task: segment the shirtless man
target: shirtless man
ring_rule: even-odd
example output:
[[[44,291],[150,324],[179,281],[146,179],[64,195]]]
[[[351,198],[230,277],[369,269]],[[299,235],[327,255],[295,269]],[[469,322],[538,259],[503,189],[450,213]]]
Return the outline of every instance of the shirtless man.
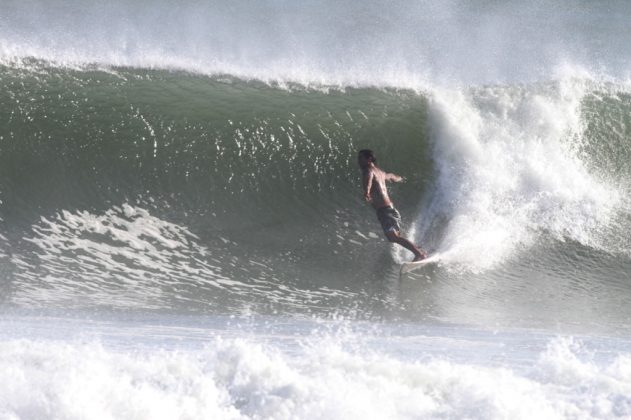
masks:
[[[393,204],[388,195],[385,181],[403,182],[403,178],[397,175],[385,172],[375,165],[376,159],[372,151],[366,149],[359,151],[358,162],[362,172],[364,197],[366,201],[371,203],[376,210],[378,219],[382,225],[385,235],[389,241],[400,245],[412,252],[415,256],[414,261],[419,261],[427,257],[427,253],[415,245],[410,241],[400,236],[400,229],[401,217],[398,211],[394,208]]]

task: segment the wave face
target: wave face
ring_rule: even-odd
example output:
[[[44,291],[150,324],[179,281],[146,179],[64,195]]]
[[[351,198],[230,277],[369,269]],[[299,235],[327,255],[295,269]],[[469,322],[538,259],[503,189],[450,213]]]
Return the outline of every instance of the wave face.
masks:
[[[177,73],[120,70],[115,74],[49,69],[37,72],[4,68],[10,124],[2,130],[4,217],[11,246],[14,282],[13,301],[31,305],[43,299],[72,306],[78,291],[94,303],[118,306],[172,306],[174,300],[211,306],[231,301],[221,294],[224,289],[231,295],[240,290],[238,304],[285,302],[292,305],[312,302],[316,306],[339,297],[355,297],[357,291],[346,291],[345,278],[371,278],[375,264],[365,266],[365,244],[386,261],[386,247],[376,240],[374,215],[360,203],[357,182],[356,151],[360,144],[408,150],[407,156],[396,164],[403,170],[426,160],[430,168],[428,149],[417,143],[417,134],[424,131],[425,99],[410,93],[387,93],[369,89],[329,93],[306,90],[293,92],[235,80],[217,80]],[[426,181],[422,171],[407,172],[413,180],[401,189],[409,198],[404,206],[413,209]]]
[[[615,14],[584,4],[570,12],[537,3],[518,12],[500,4],[480,9],[459,2],[403,4],[395,9],[379,2],[358,10],[357,5],[272,2],[264,5],[184,3],[176,12],[168,4],[66,2],[44,10],[42,3],[10,3],[0,29],[0,121],[0,255],[3,306],[225,313],[241,312],[305,314],[339,312],[361,317],[436,318],[452,321],[535,326],[563,323],[614,329],[631,314],[624,303],[630,298],[629,181],[631,95],[627,84],[629,47],[616,37],[625,21],[610,16],[630,16],[627,4],[612,4]],[[408,179],[390,191],[404,218],[406,232],[425,247],[444,253],[443,263],[399,281],[398,264],[410,256],[384,242],[373,211],[362,203],[356,153],[361,148],[375,149],[381,166]]]

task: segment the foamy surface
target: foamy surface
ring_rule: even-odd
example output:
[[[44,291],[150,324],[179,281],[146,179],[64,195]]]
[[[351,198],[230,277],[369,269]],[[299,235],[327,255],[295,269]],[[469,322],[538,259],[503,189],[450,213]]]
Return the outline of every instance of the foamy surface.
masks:
[[[492,331],[441,325],[376,324],[313,320],[297,321],[269,318],[192,318],[136,317],[132,319],[72,319],[49,316],[8,316],[0,324],[0,367],[4,375],[0,388],[0,418],[7,419],[69,418],[74,419],[125,418],[135,419],[210,418],[241,419],[326,419],[443,418],[502,419],[625,418],[631,415],[631,345],[627,340],[581,336],[558,336],[530,330]]]

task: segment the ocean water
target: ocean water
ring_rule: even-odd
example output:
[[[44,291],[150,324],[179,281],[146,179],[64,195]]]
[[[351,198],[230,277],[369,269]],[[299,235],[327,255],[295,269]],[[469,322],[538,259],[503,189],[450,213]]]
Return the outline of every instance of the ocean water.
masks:
[[[631,418],[631,211],[629,190],[631,185],[631,46],[628,27],[631,11],[628,2],[379,2],[285,1],[184,2],[3,1],[0,7],[0,419],[190,418],[263,419],[421,418],[538,419]],[[390,185],[391,194],[404,219],[404,232],[429,251],[442,253],[441,262],[401,277],[398,266],[412,255],[385,242],[373,210],[363,202],[356,154],[363,147],[375,150],[379,165],[406,178],[406,183]]]

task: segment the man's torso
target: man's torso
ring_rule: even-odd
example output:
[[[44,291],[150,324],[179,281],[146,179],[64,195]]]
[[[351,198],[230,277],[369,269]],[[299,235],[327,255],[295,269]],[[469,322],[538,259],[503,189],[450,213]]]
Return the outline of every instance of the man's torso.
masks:
[[[370,168],[368,172],[372,172],[373,176],[372,187],[370,192],[372,200],[370,201],[375,209],[379,209],[385,207],[392,206],[392,202],[389,197],[387,190],[386,183],[386,173],[376,166]]]

